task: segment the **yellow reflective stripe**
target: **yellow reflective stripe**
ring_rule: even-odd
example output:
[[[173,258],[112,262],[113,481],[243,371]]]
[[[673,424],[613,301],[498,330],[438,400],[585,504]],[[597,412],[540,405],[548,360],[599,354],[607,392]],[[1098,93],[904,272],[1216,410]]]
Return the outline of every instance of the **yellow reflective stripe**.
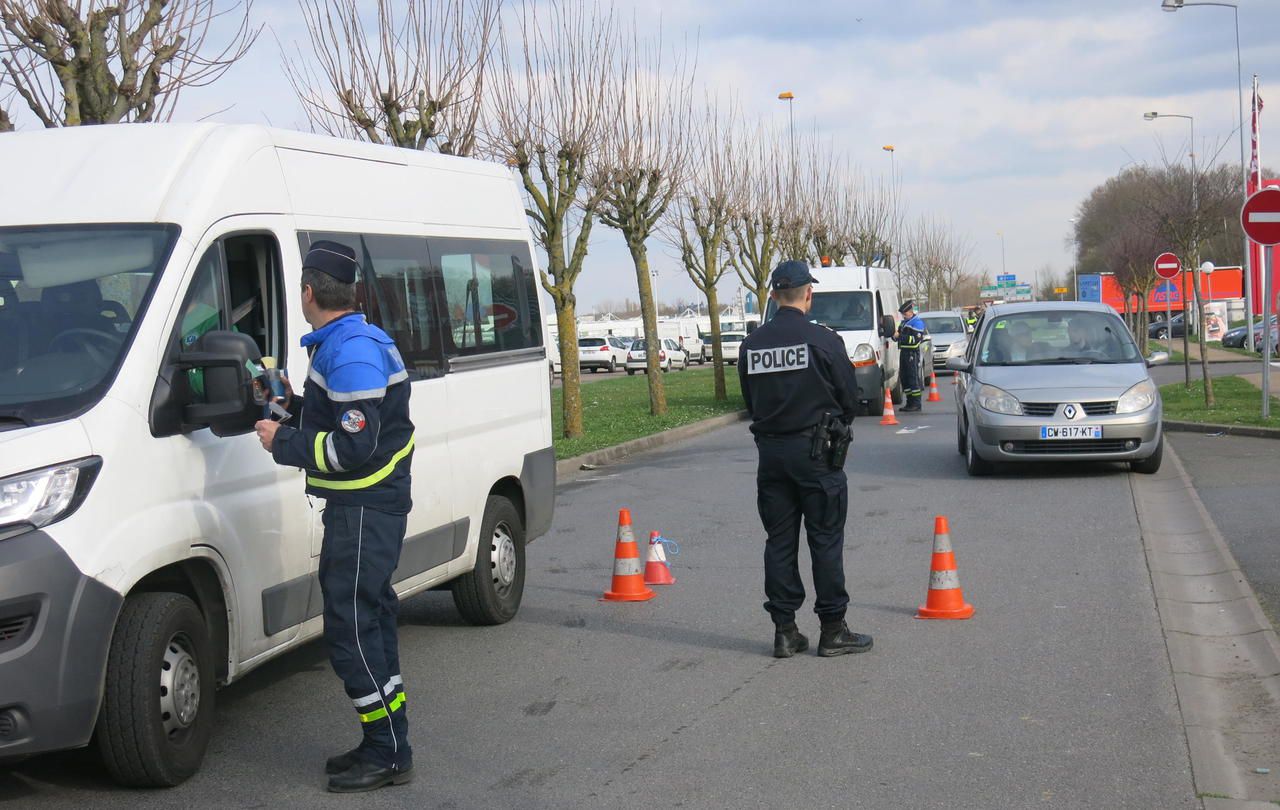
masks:
[[[388,710],[393,713],[402,707],[405,701],[405,697],[403,693],[399,693],[390,703],[385,709],[381,707],[369,713],[359,713],[360,722],[365,723],[373,722],[388,717]]]
[[[329,433],[326,432],[317,432],[314,443],[314,455],[317,468],[322,472],[327,473],[331,472],[327,464],[325,456],[324,442]]]
[[[397,464],[401,461],[412,451],[415,441],[415,437],[411,436],[409,442],[393,456],[384,467],[366,477],[352,480],[327,480],[308,475],[307,481],[309,485],[328,489],[348,491],[367,488],[376,484],[388,477],[394,470]],[[321,447],[319,453],[324,452]]]

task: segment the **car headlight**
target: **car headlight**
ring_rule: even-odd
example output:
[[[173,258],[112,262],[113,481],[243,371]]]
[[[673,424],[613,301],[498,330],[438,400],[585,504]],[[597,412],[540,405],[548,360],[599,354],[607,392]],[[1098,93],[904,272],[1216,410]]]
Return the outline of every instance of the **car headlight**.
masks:
[[[1152,406],[1158,398],[1158,391],[1153,382],[1148,378],[1127,390],[1117,401],[1116,414],[1124,414],[1142,411]]]
[[[979,404],[983,409],[997,413],[1009,415],[1023,415],[1021,404],[1017,398],[1005,391],[994,386],[984,384],[978,391],[977,396]]]
[[[875,351],[871,345],[865,343],[857,346],[851,358],[853,365],[858,366],[870,365],[876,363]]]
[[[82,502],[101,466],[101,457],[91,457],[0,479],[0,527],[27,524],[35,528],[44,527],[71,514]]]

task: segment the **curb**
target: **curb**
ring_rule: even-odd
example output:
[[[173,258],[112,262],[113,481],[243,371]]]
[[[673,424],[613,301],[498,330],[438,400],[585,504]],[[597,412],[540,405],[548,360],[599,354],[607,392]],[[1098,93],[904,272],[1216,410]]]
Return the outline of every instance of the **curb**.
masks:
[[[746,420],[749,416],[744,410],[699,421],[577,456],[558,461],[556,465],[557,480],[561,481],[573,477],[585,465],[597,466],[617,461],[636,453],[656,448],[697,436],[710,431]]]
[[[1200,497],[1178,455],[1168,447],[1165,470],[1153,476],[1130,476],[1155,604],[1164,637],[1183,730],[1186,737],[1194,787],[1206,810],[1242,810],[1268,806],[1280,793],[1259,766],[1269,766],[1276,757],[1275,728],[1280,725],[1280,641],[1263,612],[1253,590]]]
[[[1190,422],[1167,420],[1163,420],[1163,426],[1166,431],[1196,433],[1222,433],[1227,435],[1273,439],[1280,439],[1280,429],[1263,427]]]

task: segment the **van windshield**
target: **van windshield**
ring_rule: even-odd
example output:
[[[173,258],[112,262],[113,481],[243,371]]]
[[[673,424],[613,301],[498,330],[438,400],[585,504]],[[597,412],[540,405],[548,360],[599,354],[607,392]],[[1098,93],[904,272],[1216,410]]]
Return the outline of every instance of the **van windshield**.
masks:
[[[166,225],[0,227],[0,375],[0,429],[53,421],[77,415],[98,400],[109,386],[142,317],[149,298],[178,233],[178,227]]]
[[[874,304],[870,291],[842,291],[820,292],[815,289],[813,296],[813,305],[808,315],[808,320],[838,331],[869,330],[874,329]],[[772,319],[777,310],[776,302],[771,299],[766,310],[766,321]]]

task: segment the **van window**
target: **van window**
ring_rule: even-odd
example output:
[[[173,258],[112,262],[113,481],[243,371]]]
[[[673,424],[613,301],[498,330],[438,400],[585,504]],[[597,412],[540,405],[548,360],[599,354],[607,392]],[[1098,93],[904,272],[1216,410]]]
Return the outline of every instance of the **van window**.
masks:
[[[403,236],[311,232],[299,234],[300,247],[304,256],[313,241],[327,240],[348,246],[354,251],[360,263],[357,280],[357,305],[370,323],[379,326],[394,340],[412,379],[424,379],[441,376],[445,367],[445,355],[441,332],[441,298],[439,273],[431,268],[425,238]]]
[[[808,316],[809,320],[838,331],[863,330],[873,329],[874,305],[870,293],[866,291],[850,291],[822,292],[814,291],[813,296],[813,304]]]
[[[532,261],[526,243],[508,241],[434,238],[428,241],[431,258],[443,277],[447,319],[445,331],[446,354],[463,356],[538,347],[542,345],[542,333]]]

